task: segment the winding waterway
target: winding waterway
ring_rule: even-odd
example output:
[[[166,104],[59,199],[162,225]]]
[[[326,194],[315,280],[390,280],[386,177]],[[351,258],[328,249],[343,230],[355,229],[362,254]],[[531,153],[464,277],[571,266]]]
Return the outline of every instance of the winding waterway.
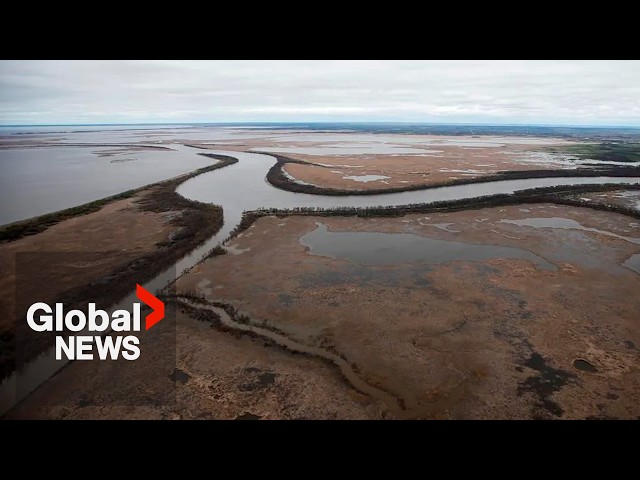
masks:
[[[238,163],[190,179],[177,189],[178,193],[188,199],[221,205],[224,212],[224,225],[220,231],[169,268],[144,285],[149,291],[158,292],[175,279],[175,273],[180,274],[200,262],[213,247],[227,239],[230,233],[240,222],[244,211],[266,208],[288,209],[298,207],[327,209],[345,207],[398,206],[439,201],[467,199],[494,194],[508,194],[520,190],[549,186],[610,183],[621,184],[631,184],[640,183],[640,177],[585,177],[541,178],[480,183],[380,195],[336,196],[323,196],[290,192],[278,189],[267,183],[265,178],[268,170],[277,161],[274,157],[262,154],[217,150],[209,150],[206,152],[232,156],[239,159]],[[6,412],[64,366],[67,362],[53,360],[53,350],[41,355],[19,372],[15,372],[0,384],[0,415]],[[188,147],[172,144],[172,149],[184,152]],[[134,300],[133,295],[122,301],[119,305],[129,304]],[[194,156],[199,152],[193,149]],[[116,306],[111,310],[123,307]]]
[[[265,154],[212,150],[211,153],[233,156],[240,160],[236,164],[192,178],[178,187],[177,192],[188,199],[221,205],[224,211],[224,226],[209,242],[210,248],[225,240],[241,220],[243,212],[263,208],[291,209],[296,207],[329,209],[333,208],[385,206],[384,207],[465,199],[496,194],[509,194],[519,190],[550,186],[611,183],[622,184],[631,184],[640,183],[640,177],[578,177],[522,179],[451,186],[395,193],[371,195],[327,196],[290,192],[273,187],[265,178],[269,169],[277,160],[273,157]]]
[[[344,376],[353,387],[363,393],[379,400],[386,404],[397,416],[404,410],[396,397],[384,390],[371,385],[362,379],[354,370],[349,362],[337,354],[323,348],[311,346],[294,340],[282,334],[255,325],[239,323],[231,318],[224,309],[206,304],[201,304],[184,297],[177,296],[178,301],[197,309],[203,309],[211,311],[217,314],[222,324],[236,330],[253,333],[291,351],[308,354],[327,360],[336,365]]]

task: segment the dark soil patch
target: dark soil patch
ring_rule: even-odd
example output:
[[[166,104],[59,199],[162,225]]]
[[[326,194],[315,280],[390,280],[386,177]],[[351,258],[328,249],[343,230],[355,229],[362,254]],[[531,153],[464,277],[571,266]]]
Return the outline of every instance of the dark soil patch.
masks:
[[[587,361],[582,359],[576,359],[573,363],[574,368],[578,369],[579,370],[587,372],[594,373],[598,371],[597,368]]]
[[[518,386],[518,395],[528,392],[532,392],[538,397],[540,406],[553,415],[559,417],[563,415],[564,411],[559,404],[550,397],[554,392],[559,391],[568,382],[576,377],[574,374],[549,366],[543,357],[539,354],[534,352],[524,363],[523,365],[539,372],[539,375],[530,376]]]
[[[176,368],[173,373],[169,375],[169,379],[175,382],[177,381],[181,383],[182,384],[186,384],[187,382],[191,377],[185,372],[181,370]]]
[[[246,412],[241,415],[237,416],[234,420],[260,420],[261,418],[260,416],[247,412]]]
[[[277,375],[272,372],[266,372],[256,368],[252,367],[245,369],[245,374],[249,377],[247,382],[239,386],[239,391],[249,392],[266,388],[274,383]]]

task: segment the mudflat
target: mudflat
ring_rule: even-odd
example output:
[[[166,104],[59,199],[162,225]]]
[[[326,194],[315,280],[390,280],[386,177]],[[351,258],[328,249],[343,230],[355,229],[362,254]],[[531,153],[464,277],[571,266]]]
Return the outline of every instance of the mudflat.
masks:
[[[260,336],[219,325],[200,310],[180,306],[177,316],[177,363],[159,382],[175,393],[175,401],[132,407],[106,402],[105,393],[143,405],[147,399],[145,365],[141,365],[137,381],[114,386],[115,371],[110,362],[72,362],[7,414],[5,418],[162,418],[281,419],[298,418],[637,418],[640,414],[640,357],[638,327],[640,272],[629,259],[640,256],[640,226],[637,219],[614,213],[548,203],[391,217],[270,216],[261,218],[226,245],[228,253],[206,259],[177,281],[177,291],[205,303],[221,302],[245,315],[244,320],[314,349],[321,349],[345,361],[359,379],[385,395],[367,394],[331,361],[309,354],[302,355]],[[275,152],[318,165],[284,164],[284,170],[297,180],[342,190],[424,185],[487,176],[506,171],[575,168],[544,148],[573,143],[558,139],[449,137],[393,138],[378,145],[295,140],[295,133],[273,132],[264,137],[240,141],[190,142],[204,149]],[[99,282],[146,257],[169,262],[212,234],[221,220],[220,209],[175,196],[175,183],[155,192],[138,192],[132,197],[115,201],[90,214],[67,219],[42,232],[0,245],[0,264],[10,269],[16,252],[53,252],[61,255],[62,274],[54,269],[41,295],[49,302],[62,292]],[[638,197],[622,189],[610,192],[575,194],[582,200],[632,206]],[[7,326],[2,338],[11,334],[12,276],[0,280]],[[144,348],[148,358],[165,356],[167,343],[158,342]],[[63,253],[87,253],[80,262],[62,261]],[[369,149],[391,149],[388,153],[357,153]],[[29,268],[36,271],[42,266],[34,259]],[[299,153],[317,149],[320,154]]]

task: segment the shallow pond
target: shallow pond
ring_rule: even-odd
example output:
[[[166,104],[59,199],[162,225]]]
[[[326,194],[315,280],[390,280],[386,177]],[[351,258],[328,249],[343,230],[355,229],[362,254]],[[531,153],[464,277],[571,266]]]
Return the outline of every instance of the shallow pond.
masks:
[[[432,265],[439,265],[454,261],[482,261],[499,258],[520,259],[529,260],[541,268],[549,270],[558,270],[555,265],[527,250],[513,247],[468,243],[435,239],[414,234],[400,233],[329,231],[324,224],[318,223],[317,228],[301,237],[300,243],[308,247],[311,254],[346,260],[366,265],[392,264],[414,262]]]
[[[390,177],[382,175],[353,175],[349,176],[344,176],[343,179],[353,180],[354,181],[359,182],[366,183],[374,181],[382,180],[390,178]]]

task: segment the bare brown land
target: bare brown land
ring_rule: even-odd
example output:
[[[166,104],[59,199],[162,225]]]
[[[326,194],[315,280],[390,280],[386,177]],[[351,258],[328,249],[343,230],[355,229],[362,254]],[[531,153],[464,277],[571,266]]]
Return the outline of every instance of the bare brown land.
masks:
[[[107,383],[107,376],[82,370],[92,368],[77,361],[33,394],[32,405],[40,398],[57,398],[65,408],[18,406],[8,418],[468,418],[635,418],[640,415],[640,339],[638,325],[640,275],[621,265],[629,256],[640,252],[638,243],[601,233],[576,229],[534,228],[500,221],[533,218],[566,218],[579,224],[633,239],[640,237],[640,226],[626,215],[548,204],[524,205],[392,218],[315,217],[263,217],[228,245],[232,253],[206,260],[177,282],[179,291],[196,292],[211,300],[223,300],[303,344],[320,346],[343,355],[363,380],[401,399],[402,411],[396,412],[377,399],[363,395],[341,378],[336,368],[318,359],[294,355],[260,341],[213,328],[182,313],[178,320],[177,402],[173,406],[136,408],[88,406],[73,396],[82,378],[92,378],[92,384]],[[453,261],[438,266],[414,262],[369,265],[310,253],[299,238],[317,228],[316,222],[326,225],[330,232],[365,232],[410,233],[427,238],[526,249],[555,266],[547,269],[528,260],[499,258],[476,261]]]
[[[400,187],[412,185],[431,185],[466,178],[476,178],[506,171],[536,170],[542,168],[541,164],[532,162],[528,163],[519,161],[532,147],[510,145],[508,150],[504,148],[469,149],[464,147],[437,146],[441,152],[423,156],[413,155],[365,155],[332,157],[295,154],[289,156],[295,159],[328,165],[329,167],[289,163],[283,167],[286,172],[297,180],[328,188],[358,190],[368,190],[391,187]],[[365,182],[358,181],[358,176],[371,175],[387,177]],[[560,169],[558,165],[550,165],[543,168]]]
[[[171,216],[179,212],[142,212],[137,203],[143,193],[134,197],[114,202],[105,206],[96,212],[66,220],[38,234],[24,237],[12,242],[0,244],[0,265],[4,274],[0,279],[0,333],[7,342],[3,345],[2,370],[5,375],[12,370],[10,364],[13,359],[11,344],[17,326],[25,322],[16,323],[16,262],[19,262],[21,278],[40,279],[36,282],[21,281],[22,295],[52,304],[63,294],[86,285],[96,284],[96,290],[100,290],[100,279],[153,252],[159,248],[157,244],[168,239],[170,234],[178,229],[170,223]],[[16,256],[21,254],[21,258],[17,261]]]

